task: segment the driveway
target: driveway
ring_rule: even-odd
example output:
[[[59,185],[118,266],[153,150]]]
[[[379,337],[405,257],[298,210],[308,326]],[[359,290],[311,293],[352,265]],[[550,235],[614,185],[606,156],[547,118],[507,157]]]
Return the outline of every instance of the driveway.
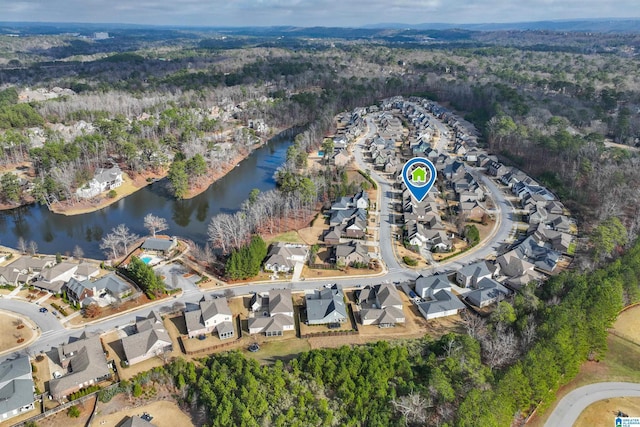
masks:
[[[573,426],[581,413],[590,405],[598,401],[611,398],[622,397],[640,397],[640,384],[623,382],[606,382],[588,385],[574,390],[565,396],[557,405],[545,424],[545,427]],[[611,414],[611,424],[613,427],[615,417]]]

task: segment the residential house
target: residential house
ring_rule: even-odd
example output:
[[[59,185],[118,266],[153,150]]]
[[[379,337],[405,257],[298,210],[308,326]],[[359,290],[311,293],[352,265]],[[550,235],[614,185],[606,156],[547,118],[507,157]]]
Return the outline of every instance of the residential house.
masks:
[[[268,271],[279,272],[292,272],[297,262],[298,263],[304,263],[307,259],[309,255],[309,248],[305,245],[281,242],[278,242],[271,245],[269,252],[264,262],[264,269]]]
[[[254,317],[250,317],[248,321],[249,333],[252,334],[261,333],[267,336],[282,336],[284,332],[295,330],[294,313],[291,290],[287,289],[274,289],[269,292],[267,297],[263,297],[255,293],[252,299],[256,299],[256,304],[260,299],[260,307],[252,306],[254,308],[258,308],[254,312]]]
[[[495,268],[485,261],[478,261],[462,268],[456,272],[456,282],[462,287],[475,287],[479,281],[485,278],[492,278]]]
[[[306,304],[307,321],[309,325],[317,325],[337,323],[343,323],[347,321],[348,317],[342,289],[338,285],[334,285],[329,288],[323,288],[305,296]]]
[[[129,366],[130,366],[156,356],[171,352],[173,348],[172,342],[160,316],[155,311],[151,311],[148,316],[137,321],[135,325],[136,333],[123,338],[121,342],[126,360]]]
[[[328,231],[327,230],[323,236],[323,241],[330,245],[335,245],[340,244],[342,233],[343,235],[342,225],[335,225],[337,226],[330,227]]]
[[[509,294],[509,290],[495,280],[488,278],[482,278],[476,285],[476,289],[463,295],[467,301],[473,305],[480,308],[484,307],[500,300]]]
[[[533,271],[535,266],[525,259],[519,257],[516,251],[512,250],[496,258],[496,265],[498,268],[498,274],[509,277],[517,277]]]
[[[148,421],[139,417],[140,416],[127,416],[125,420],[118,424],[118,427],[155,427],[155,425]]]
[[[193,338],[201,335],[205,335],[217,331],[220,340],[234,337],[233,316],[228,304],[226,297],[222,297],[212,298],[206,295],[199,301],[198,308],[190,311],[185,310],[184,315],[189,338]]]
[[[114,301],[123,299],[127,294],[131,294],[135,291],[133,287],[114,273],[111,273],[93,282],[88,279],[80,281],[75,278],[71,278],[62,288],[62,291],[66,292],[68,299],[73,302],[85,307],[93,303],[103,306],[110,304]]]
[[[465,308],[465,305],[449,290],[443,289],[433,293],[433,299],[425,302],[418,303],[417,305],[418,309],[425,319],[429,320],[431,319],[455,315]]]
[[[533,236],[529,236],[515,248],[516,253],[518,257],[525,259],[534,264],[536,268],[548,274],[554,271],[560,257],[560,253],[556,251],[538,243]]]
[[[11,360],[6,360],[0,364],[0,422],[3,422],[11,418],[34,409],[35,405],[34,390],[35,390],[30,361],[27,356],[20,356]]]
[[[547,222],[548,218],[548,212],[544,206],[535,205],[531,211],[529,212],[528,219],[529,224],[536,224],[543,223]]]
[[[444,274],[437,274],[429,276],[420,276],[416,279],[415,286],[415,292],[420,298],[433,300],[435,299],[435,295],[438,291],[443,290],[451,291],[452,285],[448,278],[448,276]]]
[[[342,224],[354,216],[364,221],[368,220],[366,210],[358,208],[351,208],[353,209],[339,210],[332,210],[329,221],[329,225],[333,226],[337,225]]]
[[[500,178],[501,177],[508,172],[508,168],[501,163],[497,161],[490,161],[488,164],[488,173],[492,176]]]
[[[334,153],[331,159],[333,164],[338,167],[342,167],[347,166],[350,162],[352,157],[348,154],[347,150],[338,150],[338,151]]]
[[[74,277],[79,280],[85,280],[97,277],[100,273],[99,267],[91,263],[87,262],[83,262],[79,264],[74,274]]]
[[[395,286],[391,284],[380,284],[382,285],[367,286],[361,290],[356,292],[356,300],[360,308],[360,320],[363,325],[377,325],[382,328],[395,326],[397,324],[405,322],[405,316],[403,312],[403,304],[399,293]]]
[[[109,169],[101,168],[97,170],[92,180],[91,180],[82,187],[77,189],[76,192],[77,196],[81,198],[92,198],[105,191],[112,190],[120,186],[123,182],[123,175],[121,170],[118,165],[114,165]]]
[[[355,264],[366,265],[369,263],[370,259],[368,252],[367,247],[360,243],[354,241],[347,243],[334,246],[335,259],[336,263],[348,266]]]
[[[43,258],[35,257],[22,256],[8,265],[0,268],[0,284],[8,284],[14,286],[28,282],[44,269],[53,266],[55,262],[55,259],[50,257]]]
[[[533,237],[539,245],[546,246],[561,253],[567,253],[571,245],[573,238],[570,234],[552,229],[543,224],[537,224],[534,229],[533,227],[529,230]]]
[[[341,229],[344,237],[349,238],[360,239],[364,239],[366,235],[366,221],[360,219],[356,217],[353,217],[346,221],[344,225]]]
[[[84,262],[80,264],[66,262],[62,262],[49,268],[45,268],[37,277],[36,281],[32,282],[33,286],[55,294],[61,293],[64,286],[67,282],[73,278],[80,281],[88,280],[95,277],[100,274],[100,269],[96,266],[92,264]]]
[[[445,165],[443,172],[443,176],[448,180],[453,180],[459,177],[464,176],[466,172],[466,168],[463,162],[458,160],[452,162]]]
[[[477,221],[481,220],[486,211],[485,207],[481,203],[477,201],[471,201],[469,202],[463,202],[459,203],[459,208],[466,217],[468,219],[476,220]]]
[[[177,238],[165,239],[152,237],[145,240],[141,247],[144,251],[154,253],[158,255],[166,256],[170,254],[173,249],[177,246]]]
[[[571,222],[567,216],[554,214],[548,216],[548,223],[554,230],[565,233],[571,233]]]
[[[53,379],[49,381],[49,388],[51,396],[55,399],[59,400],[79,390],[90,386],[111,378],[111,374],[100,339],[98,335],[90,336],[84,333],[77,339],[70,339],[69,343],[57,347],[57,356],[59,364],[66,372],[62,377]]]

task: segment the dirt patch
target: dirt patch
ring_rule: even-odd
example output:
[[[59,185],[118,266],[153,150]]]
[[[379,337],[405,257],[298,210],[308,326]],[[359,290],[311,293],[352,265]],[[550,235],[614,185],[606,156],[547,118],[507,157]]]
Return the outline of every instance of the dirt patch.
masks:
[[[640,345],[640,305],[635,305],[637,306],[628,309],[619,314],[613,328],[616,334],[617,334],[624,338],[634,342]]]
[[[323,243],[321,239],[323,234],[329,227],[326,221],[326,219],[323,214],[318,214],[314,220],[312,221],[310,226],[303,228],[299,229],[298,232],[299,237],[307,244],[311,245]]]
[[[32,339],[36,333],[34,324],[29,319],[18,316],[8,312],[0,311],[0,353],[7,351],[13,350],[27,344]]]
[[[80,411],[80,416],[76,418],[69,417],[67,409],[61,411],[36,422],[39,427],[81,427],[85,426],[94,408],[96,397],[94,397],[76,405]]]
[[[575,426],[604,427],[609,427],[614,425],[614,420],[620,410],[631,417],[640,415],[640,398],[636,397],[625,397],[621,398],[613,398],[600,401],[588,406],[582,413],[576,421]]]
[[[96,416],[91,424],[98,426],[102,425],[111,426],[116,426],[131,416],[139,416],[146,412],[153,417],[152,424],[158,427],[194,426],[191,417],[180,409],[176,402],[172,400],[167,395],[163,395],[161,400],[149,403],[138,401],[129,402],[125,395],[118,395],[107,404],[99,403]]]

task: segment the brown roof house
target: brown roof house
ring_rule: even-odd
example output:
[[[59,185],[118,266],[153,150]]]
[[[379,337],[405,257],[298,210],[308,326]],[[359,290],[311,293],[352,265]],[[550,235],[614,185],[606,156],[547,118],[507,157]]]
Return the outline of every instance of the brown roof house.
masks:
[[[213,298],[206,296],[200,300],[198,309],[189,311],[185,310],[184,315],[189,338],[193,338],[198,336],[207,334],[216,331],[220,339],[232,338],[234,335],[233,316],[228,304],[226,297]]]
[[[269,292],[267,298],[258,294],[254,294],[252,298],[251,305],[254,309],[254,317],[249,318],[248,325],[250,334],[262,333],[266,336],[282,336],[285,331],[290,331],[294,330],[294,314],[291,290],[287,289],[274,289]]]
[[[135,325],[136,333],[123,338],[121,341],[125,356],[127,362],[130,366],[156,356],[172,351],[173,348],[171,339],[165,327],[161,318],[155,311],[151,311],[148,316],[137,321]]]
[[[71,338],[69,343],[57,347],[57,355],[60,366],[68,372],[60,378],[50,380],[49,384],[50,394],[54,399],[59,400],[79,390],[90,386],[111,378],[111,375],[100,339],[97,335],[89,337],[85,332],[77,339]]]
[[[358,242],[352,242],[335,246],[335,259],[337,264],[349,265],[358,264],[368,264],[370,260],[366,246]]]

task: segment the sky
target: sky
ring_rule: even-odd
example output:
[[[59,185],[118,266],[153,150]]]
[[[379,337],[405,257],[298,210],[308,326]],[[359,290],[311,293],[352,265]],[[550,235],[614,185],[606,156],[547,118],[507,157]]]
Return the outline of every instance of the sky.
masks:
[[[354,27],[382,23],[492,23],[591,18],[632,18],[638,16],[638,0],[605,1],[601,0],[0,0],[0,21],[112,23],[188,26],[272,26],[279,25],[341,27]]]

